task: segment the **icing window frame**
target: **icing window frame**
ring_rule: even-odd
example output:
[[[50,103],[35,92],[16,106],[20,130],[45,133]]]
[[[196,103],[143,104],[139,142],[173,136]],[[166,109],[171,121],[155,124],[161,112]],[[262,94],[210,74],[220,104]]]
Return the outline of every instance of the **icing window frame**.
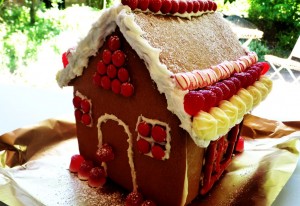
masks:
[[[170,144],[171,138],[170,131],[171,131],[170,127],[167,123],[154,119],[147,118],[141,115],[138,118],[135,131],[137,132],[137,138],[136,140],[139,153],[159,160],[165,160],[169,159],[170,155],[171,146]],[[146,123],[147,126],[148,124],[149,131],[147,136],[141,134],[140,130],[139,132],[139,127],[140,123]],[[139,142],[142,141],[145,143],[141,146],[144,148],[146,147],[147,149],[142,151],[139,147]],[[158,134],[160,135],[154,135],[154,133]],[[154,132],[152,131],[157,130]],[[159,138],[162,137],[162,139]],[[148,143],[149,145],[146,144]]]

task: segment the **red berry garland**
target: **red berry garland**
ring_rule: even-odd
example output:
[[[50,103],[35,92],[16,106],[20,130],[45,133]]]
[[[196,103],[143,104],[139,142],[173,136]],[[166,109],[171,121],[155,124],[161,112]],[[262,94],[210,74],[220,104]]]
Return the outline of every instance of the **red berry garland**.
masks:
[[[210,0],[156,0],[121,0],[122,4],[125,5],[129,6],[132,10],[139,9],[143,11],[145,11],[148,9],[153,12],[156,13],[160,11],[164,14],[169,14],[167,13],[173,14],[177,13],[177,12],[181,14],[188,13],[192,13],[192,12],[196,13],[199,11],[203,12],[212,11],[216,11],[217,7],[217,5],[214,1]]]
[[[259,79],[262,74],[263,67],[267,64],[266,63],[260,62],[251,66],[242,72],[235,72],[232,76],[228,78],[215,83],[215,84],[206,87],[197,91],[190,91],[185,95],[184,100],[184,108],[185,112],[192,116],[197,115],[201,110],[208,112],[211,107],[218,105],[221,100],[228,100],[234,95],[242,88],[246,88],[251,85],[252,85]],[[203,95],[204,99],[199,96]]]

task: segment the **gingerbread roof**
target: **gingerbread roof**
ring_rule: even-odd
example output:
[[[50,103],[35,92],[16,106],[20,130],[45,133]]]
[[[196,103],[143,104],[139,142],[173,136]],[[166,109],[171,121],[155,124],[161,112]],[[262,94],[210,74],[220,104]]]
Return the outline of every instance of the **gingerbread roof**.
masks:
[[[197,145],[205,147],[212,141],[227,133],[233,126],[241,121],[244,115],[260,102],[270,92],[271,82],[265,78],[261,78],[244,88],[230,98],[222,100],[219,104],[206,111],[200,110],[192,114],[187,111],[185,101],[188,95],[192,91],[196,92],[221,80],[227,79],[235,73],[242,73],[257,63],[256,53],[247,51],[241,46],[236,36],[219,13],[215,12],[215,2],[204,0],[198,0],[192,2],[210,2],[210,7],[193,11],[173,12],[165,13],[157,11],[150,7],[143,10],[132,5],[126,6],[121,4],[103,11],[98,21],[94,23],[88,34],[78,45],[75,51],[68,56],[69,64],[56,75],[59,86],[67,86],[70,81],[76,77],[82,75],[83,70],[88,67],[89,56],[95,56],[107,37],[118,27],[127,41],[145,63],[152,79],[156,84],[159,91],[165,94],[169,110],[178,116],[181,122],[180,126],[189,133]]]

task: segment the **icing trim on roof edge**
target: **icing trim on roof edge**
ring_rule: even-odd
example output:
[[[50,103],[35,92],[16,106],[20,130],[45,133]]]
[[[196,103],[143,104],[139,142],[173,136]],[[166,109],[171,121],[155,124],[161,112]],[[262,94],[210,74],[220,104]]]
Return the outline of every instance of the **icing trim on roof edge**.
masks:
[[[135,11],[139,11],[145,13],[151,13],[157,15],[165,15],[174,16],[191,19],[191,17],[195,17],[200,16],[206,13],[214,13],[217,9],[217,3],[211,0],[164,0],[166,1],[156,0],[143,1],[137,0],[121,0],[121,4],[128,6],[131,10]]]

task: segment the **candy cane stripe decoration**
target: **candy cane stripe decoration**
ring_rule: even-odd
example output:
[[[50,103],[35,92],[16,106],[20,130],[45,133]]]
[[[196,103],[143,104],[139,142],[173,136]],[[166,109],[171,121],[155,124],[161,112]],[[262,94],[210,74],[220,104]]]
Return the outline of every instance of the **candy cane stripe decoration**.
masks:
[[[201,70],[195,70],[191,72],[183,72],[175,74],[174,75],[177,85],[183,90],[192,90],[202,88],[213,84],[219,81],[230,77],[233,73],[238,72],[236,73],[244,72],[248,68],[257,63],[258,59],[256,52],[248,52],[246,56],[241,56],[238,60],[234,61],[225,61],[217,65],[213,65],[209,68]]]

